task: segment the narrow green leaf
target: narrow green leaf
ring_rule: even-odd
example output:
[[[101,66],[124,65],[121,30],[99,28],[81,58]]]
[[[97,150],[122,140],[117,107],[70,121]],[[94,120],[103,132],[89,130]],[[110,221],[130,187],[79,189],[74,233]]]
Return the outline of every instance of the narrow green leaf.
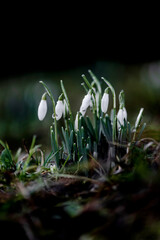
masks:
[[[88,91],[87,86],[86,88],[84,81],[83,83],[80,84],[83,86],[83,87],[87,95]]]
[[[79,158],[82,154],[82,141],[81,137],[80,132],[81,131],[77,130],[77,143]]]
[[[60,82],[62,91],[64,95],[66,102],[68,106],[69,112],[72,119],[74,119],[72,117],[72,113],[70,103],[66,92],[62,79]]]
[[[98,93],[102,93],[101,85],[100,82],[93,72],[90,70],[88,70],[89,73],[95,83],[96,83],[98,91],[100,92]]]
[[[65,145],[66,145],[67,153],[70,154],[69,140],[69,138],[67,130],[63,130],[65,129],[62,127],[62,131],[64,139]]]
[[[139,140],[140,139],[143,132],[146,126],[146,123],[144,123],[141,128],[138,135],[136,140]]]
[[[92,89],[92,86],[91,85],[84,74],[82,74],[82,77],[84,80],[89,89]]]
[[[96,139],[96,134],[90,119],[87,115],[86,120],[87,127],[91,136],[95,139]]]
[[[127,133],[128,137],[128,142],[131,142],[131,134],[132,134],[130,122],[128,122],[127,127],[127,131],[128,135]]]
[[[112,136],[110,134],[110,130],[109,130],[107,126],[106,128],[106,126],[102,118],[100,119],[102,132],[105,137],[107,141],[107,142],[111,142],[112,140]]]
[[[73,145],[73,140],[74,132],[73,129],[70,133],[69,142],[70,149],[70,153],[71,153]]]
[[[31,146],[30,145],[30,150],[35,146],[36,138],[35,134],[32,139]]]
[[[0,157],[0,161],[2,165],[5,170],[8,170],[14,167],[14,163],[13,162],[11,153],[9,149],[7,148],[5,148],[2,152]]]
[[[56,153],[55,155],[57,167],[59,167],[59,153],[58,155],[59,151],[59,148],[56,141],[56,136],[54,131],[52,127],[50,129],[51,140],[51,144],[52,150],[55,154]]]
[[[44,166],[53,159],[56,155],[62,148],[62,147],[56,152],[51,151],[51,152],[47,158],[44,163]]]
[[[0,139],[0,143],[5,149],[6,147],[5,143],[1,140]]]

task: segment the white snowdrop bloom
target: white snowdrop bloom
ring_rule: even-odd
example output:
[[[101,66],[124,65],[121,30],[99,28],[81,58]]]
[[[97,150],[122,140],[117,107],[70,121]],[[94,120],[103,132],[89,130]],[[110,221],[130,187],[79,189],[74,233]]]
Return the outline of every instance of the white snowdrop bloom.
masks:
[[[91,109],[93,106],[94,103],[95,105],[95,100],[93,94],[91,96],[90,105],[89,105]]]
[[[59,120],[62,116],[62,115],[64,112],[64,104],[62,100],[58,100],[55,108],[56,116],[56,120]]]
[[[51,163],[50,168],[51,173],[57,172],[56,171],[57,169],[56,164],[52,164]]]
[[[127,112],[125,107],[123,107],[123,116],[125,121],[127,121]]]
[[[117,125],[118,129],[122,126],[120,125],[124,126],[124,121],[127,121],[127,112],[124,106],[123,109],[119,109],[117,116]]]
[[[109,94],[108,93],[104,93],[102,98],[101,101],[101,109],[103,113],[106,113],[108,109],[109,101]]]
[[[76,132],[78,129],[78,116],[79,114],[77,112],[74,125]]]
[[[80,109],[81,114],[84,116],[87,109],[90,105],[91,99],[91,94],[89,93],[87,94],[86,94],[82,101],[82,103]]]
[[[43,95],[38,108],[38,117],[41,122],[45,117],[47,112],[47,102],[45,96],[46,95]]]

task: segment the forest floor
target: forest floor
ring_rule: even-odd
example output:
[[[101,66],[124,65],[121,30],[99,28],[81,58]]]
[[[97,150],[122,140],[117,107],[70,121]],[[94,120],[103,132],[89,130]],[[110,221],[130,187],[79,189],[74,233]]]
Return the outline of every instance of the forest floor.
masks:
[[[66,239],[73,240],[102,240],[107,239],[111,240],[120,238],[137,240],[142,239],[160,239],[160,145],[158,142],[155,146],[148,147],[147,153],[142,150],[142,146],[138,146],[131,151],[130,157],[132,164],[125,168],[120,173],[107,176],[102,176],[95,179],[88,177],[76,175],[65,174],[57,176],[46,171],[34,176],[23,179],[19,179],[13,171],[0,172],[0,217],[1,235],[8,239],[11,237],[17,240],[22,239],[36,240],[37,239],[51,239],[62,240]]]

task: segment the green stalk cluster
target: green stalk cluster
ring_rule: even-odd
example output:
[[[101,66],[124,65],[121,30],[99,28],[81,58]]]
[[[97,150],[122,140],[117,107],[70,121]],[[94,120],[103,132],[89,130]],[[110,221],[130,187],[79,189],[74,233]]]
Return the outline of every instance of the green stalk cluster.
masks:
[[[53,109],[53,124],[50,129],[52,151],[50,156],[52,156],[55,160],[57,168],[61,167],[63,163],[72,162],[89,161],[90,156],[109,161],[106,159],[110,158],[111,160],[109,168],[112,166],[111,162],[115,160],[119,154],[119,149],[124,148],[122,152],[126,152],[128,146],[133,140],[136,141],[136,133],[140,125],[143,111],[141,111],[135,126],[131,128],[130,124],[127,120],[127,113],[125,108],[124,91],[122,90],[119,95],[119,111],[117,111],[116,105],[117,103],[115,90],[110,82],[102,76],[101,81],[89,70],[89,74],[91,78],[91,83],[83,73],[82,77],[84,81],[81,85],[84,87],[86,94],[82,102],[80,109],[74,118],[71,110],[71,106],[62,79],[60,82],[62,93],[60,100],[65,102],[67,106],[65,110],[64,121],[63,127],[61,126],[56,119],[56,106],[54,98],[49,88],[44,82],[40,82],[44,87],[46,92],[52,101]],[[111,96],[113,100],[113,107],[110,103],[110,114],[101,110],[106,109],[103,105]],[[93,113],[91,117],[87,117],[88,108]],[[106,85],[104,91],[102,91],[102,83]],[[141,135],[144,129],[144,124],[140,131]],[[118,145],[122,146],[119,148],[116,146]]]

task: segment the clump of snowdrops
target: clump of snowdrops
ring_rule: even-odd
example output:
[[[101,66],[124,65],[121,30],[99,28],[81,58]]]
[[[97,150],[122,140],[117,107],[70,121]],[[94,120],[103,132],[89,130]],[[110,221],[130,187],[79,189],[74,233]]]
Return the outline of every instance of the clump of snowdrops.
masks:
[[[38,109],[38,118],[42,121],[45,117],[47,113],[47,95],[52,102],[53,110],[52,119],[53,117],[53,122],[50,128],[51,144],[52,149],[47,161],[46,164],[52,159],[51,171],[56,171],[67,164],[71,165],[73,163],[86,163],[86,167],[92,159],[96,162],[106,173],[110,172],[113,168],[118,170],[121,168],[115,168],[122,160],[124,155],[129,152],[130,147],[132,143],[139,139],[144,129],[146,124],[141,125],[141,121],[143,112],[143,108],[141,108],[134,125],[132,128],[127,118],[127,111],[125,107],[125,95],[123,90],[121,90],[118,97],[119,103],[117,107],[117,96],[114,88],[110,82],[102,76],[101,81],[105,82],[106,88],[102,89],[99,79],[95,76],[91,70],[88,70],[91,80],[90,82],[85,75],[82,75],[83,81],[82,85],[84,89],[85,94],[80,107],[75,116],[73,116],[69,99],[62,80],[60,82],[62,92],[55,103],[54,94],[43,81],[40,81],[46,91],[43,93]],[[110,99],[113,105],[109,113],[108,107]],[[86,115],[89,110],[92,114]],[[58,120],[63,119],[63,123]]]

